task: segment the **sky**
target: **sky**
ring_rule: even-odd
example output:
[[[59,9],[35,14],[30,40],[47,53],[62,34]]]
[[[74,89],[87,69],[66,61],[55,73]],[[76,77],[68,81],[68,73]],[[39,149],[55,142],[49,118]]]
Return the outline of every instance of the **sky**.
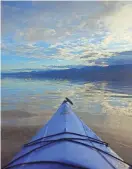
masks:
[[[76,1],[39,1],[3,1],[1,4],[1,24],[2,28],[1,35],[1,49],[2,71],[18,69],[32,69],[63,68],[71,66],[76,67],[83,65],[91,66],[96,65],[102,66],[132,63],[132,2],[122,1],[86,1],[82,2]]]

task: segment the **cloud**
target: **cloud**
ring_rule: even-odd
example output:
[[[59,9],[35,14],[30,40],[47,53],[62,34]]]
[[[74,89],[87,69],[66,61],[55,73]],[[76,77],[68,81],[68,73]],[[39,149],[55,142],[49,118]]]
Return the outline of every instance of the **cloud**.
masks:
[[[132,43],[132,24],[131,20],[132,16],[132,4],[127,4],[123,6],[120,6],[122,7],[116,9],[111,16],[106,16],[104,19],[104,23],[109,32],[107,36],[105,38],[103,42],[106,46],[113,42],[116,43]]]
[[[32,7],[28,8],[24,8],[20,6],[15,7],[7,4],[2,3],[2,41],[4,45],[2,48],[2,53],[7,54],[28,57],[39,58],[44,59],[48,57],[49,59],[51,58],[67,60],[75,60],[76,63],[85,64],[96,64],[98,59],[102,59],[102,64],[104,64],[104,60],[113,56],[117,57],[117,52],[129,51],[132,50],[132,24],[131,20],[132,16],[132,2],[109,2],[107,1],[101,2],[36,2],[32,1]],[[40,42],[43,42],[42,45],[36,45]],[[44,43],[48,44],[46,47]],[[26,6],[26,2],[24,2]]]
[[[16,39],[20,39],[20,40],[22,39],[26,41],[32,41],[30,42],[40,41],[46,39],[50,39],[56,35],[56,31],[54,29],[46,28],[26,28],[28,29],[24,29],[26,30],[22,32],[23,31],[17,30],[16,33]]]

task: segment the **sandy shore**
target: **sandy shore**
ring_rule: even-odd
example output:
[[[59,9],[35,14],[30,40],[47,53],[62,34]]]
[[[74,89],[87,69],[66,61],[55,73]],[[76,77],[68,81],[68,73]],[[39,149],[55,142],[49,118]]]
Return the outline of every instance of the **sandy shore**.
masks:
[[[15,125],[8,126],[6,125],[2,125],[1,130],[1,149],[2,147],[1,154],[1,160],[2,166],[6,165],[14,156],[21,148],[23,144],[24,144],[30,140],[42,126],[44,116],[38,118],[42,119],[42,120],[38,122],[37,120],[38,116],[34,117],[33,115],[34,120],[30,121],[34,123],[34,125],[27,125],[23,126]],[[98,127],[94,127],[90,126],[103,140],[109,143],[111,148],[125,160],[130,163],[132,163],[132,139],[127,139],[122,133],[122,135],[117,131],[105,131],[101,129]],[[26,112],[25,114],[21,112],[18,113],[21,115],[19,115],[23,125],[26,120],[28,121],[28,119],[32,119],[32,116]],[[15,113],[13,115],[10,111],[10,117],[9,115],[8,117],[9,113],[8,111],[3,117],[2,115],[2,120],[8,119],[12,119],[13,116],[17,116],[19,114]],[[45,115],[46,121],[49,119],[48,113],[46,118],[46,116]],[[41,125],[36,125],[36,124],[40,124]],[[23,118],[22,116],[21,114],[23,114]],[[37,121],[37,123],[34,122]],[[25,117],[26,114],[26,119]]]

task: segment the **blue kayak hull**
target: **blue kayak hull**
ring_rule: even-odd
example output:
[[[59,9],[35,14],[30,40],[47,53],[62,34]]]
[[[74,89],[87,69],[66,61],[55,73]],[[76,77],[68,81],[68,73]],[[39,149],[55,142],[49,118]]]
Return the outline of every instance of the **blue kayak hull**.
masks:
[[[73,112],[69,103],[65,101],[61,104],[59,108],[53,116],[47,123],[31,140],[31,141],[23,146],[22,149],[13,159],[8,165],[3,168],[8,169],[8,168],[25,169],[52,169],[50,168],[57,169],[66,169],[64,168],[71,169],[79,168],[96,169],[129,169],[129,165],[125,164],[121,158],[104,142],[80,119],[77,115]]]

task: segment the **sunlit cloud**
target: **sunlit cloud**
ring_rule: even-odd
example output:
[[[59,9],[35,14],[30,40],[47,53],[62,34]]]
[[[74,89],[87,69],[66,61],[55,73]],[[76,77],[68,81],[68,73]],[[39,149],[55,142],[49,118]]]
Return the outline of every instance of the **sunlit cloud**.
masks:
[[[2,2],[2,55],[9,55],[21,57],[34,58],[40,58],[44,60],[48,58],[53,58],[59,60],[75,60],[75,64],[96,65],[98,59],[102,59],[101,65],[106,65],[105,59],[118,56],[117,51],[119,55],[119,53],[132,50],[132,2],[110,2],[106,1],[102,2],[35,2],[33,1],[29,8],[26,8],[26,2],[22,2],[25,3],[24,7],[19,6],[14,6],[7,3]],[[41,41],[41,45],[37,44]]]

